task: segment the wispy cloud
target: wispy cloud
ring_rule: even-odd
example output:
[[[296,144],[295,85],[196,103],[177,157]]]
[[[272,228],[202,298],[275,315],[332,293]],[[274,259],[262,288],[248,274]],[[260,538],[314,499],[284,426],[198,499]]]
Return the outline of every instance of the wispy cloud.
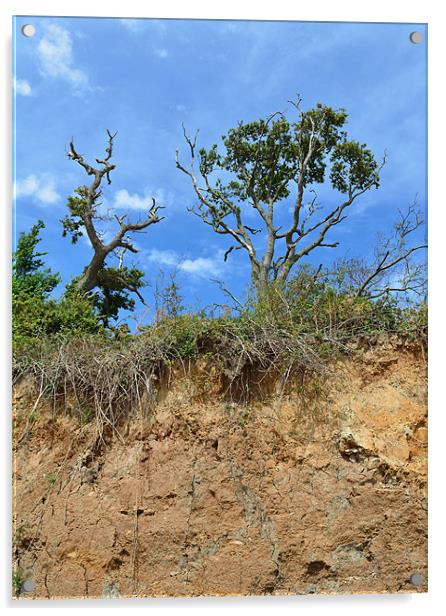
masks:
[[[124,18],[119,20],[120,24],[128,31],[133,33],[137,33],[143,30],[146,24],[144,20],[140,19]]]
[[[169,51],[164,47],[159,47],[161,48],[154,48],[153,52],[155,56],[161,59],[165,59],[169,57],[170,55]]]
[[[162,21],[153,19],[131,19],[133,18],[125,19],[126,18],[118,20],[125,30],[134,35],[139,35],[144,32],[147,33],[150,28],[150,34],[155,36],[155,42],[158,38],[158,46],[153,42],[153,38],[151,35],[150,39],[153,45],[152,50],[152,54],[159,59],[166,59],[172,55],[170,51],[162,44],[162,39],[164,38],[166,27]]]
[[[111,230],[96,228],[97,235],[104,243],[108,243],[112,240],[114,235]],[[92,245],[87,232],[84,227],[81,231],[81,239],[85,245],[92,248]],[[135,245],[135,242],[132,243]]]
[[[161,266],[175,267],[177,270],[197,277],[204,278],[219,276],[223,273],[222,260],[224,259],[220,251],[215,256],[211,257],[183,258],[173,250],[164,250],[152,249],[148,255],[148,260]]]
[[[17,79],[19,80],[14,79],[14,89],[17,94],[25,96],[29,96],[30,95],[32,90],[30,85],[28,81]]]
[[[75,66],[73,54],[73,48],[72,39],[69,31],[57,24],[52,23],[46,26],[44,35],[39,42],[37,49],[37,54],[39,61],[41,73],[45,76],[55,78],[60,78],[70,83],[74,90],[85,90],[88,86],[88,78],[85,72]]]
[[[45,205],[50,205],[55,203],[60,200],[60,196],[56,189],[54,179],[46,174],[38,175],[32,174],[16,183],[14,192],[15,198],[30,197],[36,202]]]
[[[158,19],[142,18],[138,19],[134,18],[123,18],[118,21],[128,31],[132,33],[140,33],[150,28],[153,32],[159,35],[163,36],[167,30],[166,25],[163,21]]]
[[[178,112],[183,113],[189,110],[189,108],[184,104],[180,103],[178,104],[174,104],[169,107],[171,109]]]
[[[148,255],[148,260],[159,265],[163,265],[170,266],[174,267],[178,265],[179,261],[179,256],[175,251],[171,250],[165,250],[151,249]]]

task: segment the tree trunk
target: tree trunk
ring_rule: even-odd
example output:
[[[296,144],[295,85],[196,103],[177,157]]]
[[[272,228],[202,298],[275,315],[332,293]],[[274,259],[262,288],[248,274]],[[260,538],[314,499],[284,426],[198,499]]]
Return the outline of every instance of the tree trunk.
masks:
[[[270,282],[269,278],[268,271],[261,267],[260,269],[252,267],[252,273],[251,275],[252,285],[255,290],[257,300],[261,299],[265,294],[268,289]]]
[[[97,286],[97,281],[98,275],[104,265],[105,259],[107,254],[106,251],[96,251],[89,265],[85,269],[83,273],[78,280],[77,286],[80,290],[84,292],[88,292]]]

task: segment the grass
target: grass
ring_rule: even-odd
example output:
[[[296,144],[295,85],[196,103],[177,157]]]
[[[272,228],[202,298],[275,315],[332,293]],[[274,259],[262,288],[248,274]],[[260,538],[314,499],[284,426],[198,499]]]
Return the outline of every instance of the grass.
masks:
[[[16,568],[12,573],[12,587],[13,593],[16,597],[20,594],[25,578],[23,571],[19,568]]]
[[[46,473],[44,477],[47,482],[51,485],[53,485],[56,483],[57,479],[57,475],[54,473]]]

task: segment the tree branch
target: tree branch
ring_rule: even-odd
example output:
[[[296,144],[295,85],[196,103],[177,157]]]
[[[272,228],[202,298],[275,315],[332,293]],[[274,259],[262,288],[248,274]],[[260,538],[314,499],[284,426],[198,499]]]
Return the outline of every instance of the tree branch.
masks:
[[[136,254],[138,250],[125,235],[132,232],[140,232],[152,225],[161,221],[164,217],[158,215],[163,206],[158,206],[154,198],[146,218],[134,223],[126,221],[127,215],[119,216],[115,213],[114,217],[118,224],[118,229],[112,240],[108,244],[104,244],[100,237],[94,222],[102,218],[97,214],[97,201],[101,194],[100,186],[104,176],[111,185],[110,173],[116,166],[110,162],[113,155],[114,140],[117,133],[112,134],[107,128],[108,140],[104,158],[96,158],[97,167],[90,165],[76,149],[72,138],[67,156],[81,166],[89,176],[94,176],[90,186],[80,187],[77,192],[81,195],[80,206],[75,200],[71,214],[75,227],[78,231],[80,225],[84,227],[94,250],[94,254],[89,265],[85,269],[78,281],[78,286],[86,292],[90,291],[97,285],[99,273],[104,266],[107,256],[117,248],[123,248],[120,259],[121,265],[126,250]],[[129,289],[138,294],[137,290]],[[78,216],[80,223],[76,221]]]

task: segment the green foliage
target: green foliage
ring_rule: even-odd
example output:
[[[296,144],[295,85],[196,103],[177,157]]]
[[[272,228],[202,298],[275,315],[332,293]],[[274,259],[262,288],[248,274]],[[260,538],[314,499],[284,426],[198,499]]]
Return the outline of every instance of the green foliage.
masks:
[[[42,337],[54,335],[70,336],[74,337],[86,332],[97,332],[99,328],[98,321],[91,301],[86,297],[78,292],[71,292],[58,299],[51,298],[50,294],[60,281],[60,276],[51,272],[50,268],[44,268],[44,263],[41,258],[47,253],[36,252],[36,247],[41,240],[39,231],[45,227],[41,220],[31,228],[29,233],[21,233],[13,259],[13,275],[12,280],[13,344],[15,348],[32,343],[37,343]]]
[[[76,244],[83,234],[85,227],[83,218],[88,204],[87,194],[88,188],[85,186],[81,186],[75,189],[75,196],[68,196],[67,205],[70,213],[60,221],[62,223],[63,229],[62,233],[63,237],[70,235],[72,244]]]
[[[291,123],[280,113],[267,120],[263,119],[245,124],[241,122],[236,128],[231,129],[222,138],[226,153],[220,154],[215,143],[210,149],[200,148],[200,171],[205,178],[215,171],[233,172],[236,178],[224,184],[220,177],[215,182],[216,189],[207,196],[217,210],[211,213],[222,219],[232,210],[226,201],[241,202],[253,198],[259,202],[276,202],[290,196],[290,183],[298,177],[307,153],[310,139],[314,151],[307,165],[304,180],[304,187],[314,183],[324,183],[329,153],[332,167],[330,174],[331,185],[342,192],[364,188],[369,181],[375,179],[378,186],[377,170],[378,166],[370,150],[354,141],[348,141],[346,132],[342,129],[347,120],[347,112],[343,109],[336,110],[319,102],[312,110],[300,112],[299,121]]]
[[[427,310],[425,305],[400,307],[396,299],[384,297],[376,301],[366,297],[355,296],[342,264],[332,271],[316,269],[306,266],[300,267],[284,287],[273,283],[249,301],[236,318],[229,315],[213,319],[206,318],[203,314],[184,314],[178,287],[173,277],[161,293],[163,306],[154,324],[141,329],[144,340],[148,337],[160,352],[164,362],[176,358],[189,359],[208,352],[223,358],[227,353],[236,359],[239,346],[245,351],[250,348],[255,357],[258,351],[253,346],[260,340],[270,345],[275,335],[300,349],[300,339],[312,344],[316,353],[329,354],[336,348],[343,347],[356,337],[374,335],[381,332],[394,332],[415,337],[426,334]],[[130,283],[136,290],[142,286],[142,271],[125,268],[105,268],[101,275],[101,294],[90,298],[71,285],[59,300],[49,298],[49,291],[59,278],[47,269],[43,269],[42,253],[36,251],[42,224],[38,223],[28,234],[22,234],[14,260],[13,305],[13,336],[15,353],[20,356],[30,352],[30,345],[38,347],[44,338],[82,339],[85,334],[104,334],[98,320],[108,325],[108,318],[115,318],[121,308],[132,308],[133,302],[128,290]],[[136,338],[122,328],[116,331],[116,340],[131,345]]]
[[[49,268],[43,268],[44,263],[41,258],[48,253],[42,252],[37,252],[36,249],[41,239],[40,232],[45,226],[42,220],[39,220],[31,229],[29,233],[21,233],[18,240],[17,247],[13,256],[13,274],[12,285],[13,295],[25,294],[43,299],[49,295],[60,282],[60,278],[59,274],[53,274]]]
[[[49,335],[58,333],[75,337],[84,333],[93,333],[101,331],[98,321],[98,317],[91,300],[80,292],[72,292],[64,294],[60,299],[49,302],[48,306],[47,325],[46,330]]]
[[[156,402],[156,393],[168,367],[181,365],[186,370],[190,360],[203,360],[210,363],[223,380],[225,393],[232,400],[247,400],[251,374],[258,383],[269,374],[288,378],[293,374],[324,375],[327,365],[341,353],[351,353],[377,341],[381,336],[396,335],[398,339],[411,340],[417,348],[423,348],[426,337],[427,311],[424,305],[402,308],[392,302],[350,297],[332,285],[329,277],[315,278],[315,273],[308,268],[291,281],[286,296],[280,288],[271,288],[257,301],[247,305],[238,315],[213,318],[192,314],[164,318],[142,329],[139,335],[101,336],[97,334],[81,335],[75,338],[50,337],[36,340],[34,345],[16,349],[14,360],[14,377],[18,378],[25,374],[35,377],[57,404],[60,400],[60,393],[68,386],[77,405],[76,413],[82,426],[94,419],[100,425],[118,426],[122,417],[140,407],[142,399],[147,395],[148,404]],[[243,414],[238,420],[242,427],[248,419]],[[70,405],[66,412],[74,412]],[[318,394],[317,383],[313,393]]]
[[[200,342],[207,332],[209,328],[209,323],[201,317],[196,315],[189,314],[168,318],[164,318],[153,328],[148,328],[163,345],[167,349],[169,349],[169,355],[174,358],[190,359],[198,354],[200,350]]]
[[[97,332],[101,330],[91,301],[80,293],[63,296],[59,299],[44,299],[23,293],[14,293],[13,298],[13,343],[15,347],[39,341],[42,337],[56,335],[74,337],[81,335],[87,332]]]
[[[136,268],[130,268],[123,266],[120,268],[104,266],[100,271],[98,275],[97,287],[98,291],[94,296],[94,304],[104,325],[108,327],[111,319],[116,320],[120,310],[127,310],[132,311],[135,306],[135,300],[131,295],[132,291],[134,294],[146,285],[143,279],[144,272]]]
[[[15,529],[14,531],[13,538],[13,543],[17,545],[21,543],[25,526],[24,524],[18,524]]]
[[[52,486],[56,483],[57,479],[57,474],[55,473],[46,473],[44,477],[47,482]]]
[[[378,165],[371,151],[367,148],[366,144],[360,144],[355,141],[345,141],[336,145],[333,150],[331,157],[332,164],[330,174],[330,179],[333,187],[343,193],[353,192],[363,190],[371,184],[377,189],[379,186]]]
[[[393,333],[409,335],[415,338],[426,336],[427,326],[427,305],[423,303],[412,306],[401,307],[395,297],[387,296],[374,301],[366,297],[356,296],[350,287],[346,286],[345,274],[341,265],[333,270],[320,271],[306,265],[300,267],[284,287],[271,283],[260,295],[256,294],[248,301],[244,318],[251,318],[262,327],[268,325],[287,330],[294,336],[312,337],[316,348],[324,354],[329,354],[340,345],[344,346],[359,336],[371,336],[381,333]]]
[[[13,594],[16,596],[20,594],[25,578],[24,572],[19,568],[17,568],[13,570],[12,575],[12,586]]]
[[[290,125],[285,119],[281,118],[268,124],[264,119],[246,124],[241,123],[238,127],[230,130],[223,140],[227,153],[223,156],[217,155],[217,145],[213,146],[208,154],[203,148],[200,152],[201,158],[201,171],[212,171],[216,168],[234,172],[237,179],[230,182],[224,191],[228,198],[236,197],[241,201],[247,200],[251,190],[260,201],[265,201],[272,192],[278,192],[278,199],[285,198],[290,193],[284,180],[290,173],[297,170],[298,145],[294,142]],[[256,182],[251,187],[246,180],[247,176],[255,169],[256,175]],[[224,189],[220,180],[217,187]]]
[[[174,275],[171,275],[168,285],[163,290],[162,288],[161,297],[162,303],[161,314],[171,318],[178,318],[184,310],[184,306],[182,304],[183,298],[180,293],[179,285],[177,283]]]
[[[248,409],[247,407],[242,407],[240,411],[238,419],[238,423],[242,428],[245,427],[247,421]]]
[[[91,422],[94,416],[94,410],[91,406],[87,406],[85,407],[81,407],[79,417],[81,425],[84,426]]]

